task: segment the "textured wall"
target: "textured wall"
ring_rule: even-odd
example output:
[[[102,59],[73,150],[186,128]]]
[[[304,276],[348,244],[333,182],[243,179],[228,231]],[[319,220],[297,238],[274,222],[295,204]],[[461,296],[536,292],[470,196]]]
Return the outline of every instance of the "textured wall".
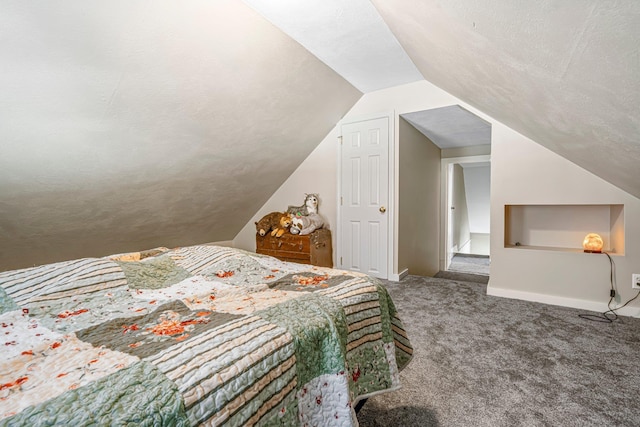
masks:
[[[493,126],[491,209],[491,277],[488,289],[489,294],[578,307],[598,311],[604,311],[609,297],[610,266],[607,257],[601,254],[587,254],[580,251],[571,252],[548,250],[522,249],[505,247],[505,204],[560,205],[624,204],[624,212],[624,256],[612,255],[615,266],[614,274],[617,296],[612,307],[635,296],[638,291],[631,289],[631,274],[639,272],[640,260],[640,200],[630,195],[525,137],[502,125]],[[556,241],[561,242],[565,235],[573,233],[577,224],[584,224],[590,215],[574,220],[570,228],[562,227],[567,218],[547,223],[548,231],[557,233]],[[640,316],[640,309],[637,300],[622,310],[620,314]],[[580,248],[581,240],[577,240],[570,247]],[[594,228],[601,226],[602,218],[593,223]],[[540,173],[539,165],[544,165],[544,173]],[[544,233],[544,229],[532,232]]]
[[[517,131],[633,195],[640,198],[640,181],[637,177],[640,157],[640,81],[637,77],[640,67],[640,2],[565,1],[545,0],[535,2],[473,1],[454,1],[372,0],[383,18],[422,74],[427,80]]]
[[[464,172],[462,166],[454,163],[452,166],[451,186],[452,196],[452,207],[454,207],[451,217],[452,223],[450,226],[452,230],[452,237],[451,246],[457,251],[467,244],[471,237],[470,233],[469,212],[467,202],[466,189],[464,179]]]
[[[608,263],[605,256],[562,252],[511,249],[504,247],[504,204],[625,204],[625,256],[614,256],[619,296],[623,301],[635,294],[630,287],[631,273],[639,273],[637,267],[640,263],[640,204],[639,200],[554,153],[426,81],[365,94],[345,116],[345,120],[392,110],[396,111],[396,132],[399,127],[399,115],[410,112],[459,104],[492,124],[491,246],[491,277],[489,290],[494,293],[515,298],[529,299],[561,305],[572,305],[594,310],[603,311],[608,299]],[[295,194],[303,188],[302,183],[317,180],[318,160],[322,159],[323,167],[328,171],[337,171],[338,147],[335,129],[296,172],[277,192],[278,204],[262,206],[265,212],[279,208],[288,195]],[[335,200],[337,186],[331,184],[322,188],[321,195],[326,199]],[[337,205],[333,204],[320,209],[325,216],[335,222]],[[246,226],[249,239],[233,239],[236,247],[237,240],[255,244],[254,235],[256,229]],[[638,315],[640,311],[637,300],[624,309],[627,314]],[[395,250],[405,242],[393,241]],[[463,152],[455,155],[483,154],[476,152]],[[398,263],[390,275],[398,274]],[[403,166],[397,161],[395,173]],[[540,165],[544,165],[545,174],[540,174]]]
[[[61,3],[38,3],[7,0],[0,7],[0,112],[0,270],[84,256],[94,256],[161,245],[172,246],[231,239],[306,157],[362,94],[295,42],[238,0],[180,2],[139,0],[108,2],[71,0]]]
[[[490,233],[490,191],[491,181],[490,177],[491,173],[490,165],[476,166],[472,165],[464,167],[465,192],[467,200],[467,206],[469,214],[469,228],[471,233]]]

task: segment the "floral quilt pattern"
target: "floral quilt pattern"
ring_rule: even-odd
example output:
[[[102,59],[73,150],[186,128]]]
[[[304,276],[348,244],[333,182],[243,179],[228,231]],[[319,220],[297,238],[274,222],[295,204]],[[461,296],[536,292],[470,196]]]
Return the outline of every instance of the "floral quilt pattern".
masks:
[[[350,272],[285,262],[243,251],[207,245],[77,260],[0,273],[0,426],[29,426],[62,424],[87,425],[244,425],[357,426],[353,408],[358,399],[400,387],[398,373],[411,359],[413,350],[396,311],[384,287],[374,278]]]

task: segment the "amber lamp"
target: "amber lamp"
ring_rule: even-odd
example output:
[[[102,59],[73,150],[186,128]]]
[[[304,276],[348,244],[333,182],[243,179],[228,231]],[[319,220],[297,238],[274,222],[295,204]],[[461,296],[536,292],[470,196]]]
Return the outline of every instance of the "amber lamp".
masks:
[[[598,234],[594,233],[590,233],[583,239],[583,244],[584,252],[591,253],[601,253],[603,246],[603,240]]]

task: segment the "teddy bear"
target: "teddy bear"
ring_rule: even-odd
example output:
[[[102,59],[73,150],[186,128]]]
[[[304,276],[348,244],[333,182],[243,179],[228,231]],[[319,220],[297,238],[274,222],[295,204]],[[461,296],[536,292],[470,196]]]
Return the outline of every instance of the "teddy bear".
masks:
[[[310,234],[314,231],[323,227],[324,225],[324,220],[318,213],[312,213],[306,216],[297,216],[293,217],[292,222],[290,229],[290,234],[296,234],[305,235]]]
[[[279,212],[271,212],[263,217],[257,222],[255,222],[257,233],[261,236],[265,236],[270,230],[272,236],[281,237],[291,225],[292,218],[290,214]]]

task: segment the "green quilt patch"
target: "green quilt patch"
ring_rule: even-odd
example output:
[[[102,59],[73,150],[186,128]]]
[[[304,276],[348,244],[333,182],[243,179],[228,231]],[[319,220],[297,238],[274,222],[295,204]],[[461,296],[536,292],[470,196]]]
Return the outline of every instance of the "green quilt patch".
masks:
[[[175,345],[179,342],[187,338],[196,336],[241,316],[224,313],[219,313],[203,310],[197,312],[189,310],[182,301],[170,301],[160,306],[151,313],[135,317],[125,318],[119,318],[75,332],[78,338],[97,347],[103,346],[118,351],[136,356],[142,359],[151,356]]]
[[[4,288],[0,287],[0,314],[11,311],[18,310],[19,306],[15,303],[11,297],[9,297]]]
[[[276,408],[270,413],[266,414],[256,425],[258,427],[291,427],[299,424],[298,417],[298,409],[297,402],[295,399],[295,393],[294,393],[286,399],[284,409]]]
[[[316,290],[312,288],[306,288],[299,283],[298,278],[306,278],[311,279],[319,277],[323,277],[322,283],[326,284],[329,287],[334,287],[352,278],[343,275],[331,276],[324,276],[316,273],[304,271],[304,272],[292,273],[285,275],[279,279],[273,281],[268,284],[269,288],[285,291],[298,291],[303,290],[305,291]]]
[[[155,367],[145,362],[139,362],[78,389],[67,391],[56,397],[40,404],[28,408],[16,415],[0,421],[0,427],[19,425],[24,426],[46,426],[59,425],[136,426],[146,427],[157,426],[185,427],[190,425],[185,413],[183,400],[176,386]]]
[[[396,314],[396,310],[386,289],[382,285],[378,285],[377,288],[381,310],[381,326],[383,337],[382,339],[385,343],[389,343],[393,342],[393,336],[391,330],[391,318]]]
[[[330,298],[315,294],[308,294],[303,298],[293,299],[254,314],[268,321],[284,328],[294,337],[297,364],[298,384],[305,384],[315,377],[324,374],[335,374],[345,369],[346,342],[347,330],[346,316],[340,303]]]
[[[163,255],[155,258],[149,258],[139,262],[130,262],[116,261],[122,269],[127,279],[129,287],[135,289],[158,289],[168,287],[192,276],[189,272],[176,264],[174,260],[167,255]]]
[[[352,380],[349,384],[350,391],[353,396],[360,396],[387,389],[391,386],[391,376],[384,349],[382,343],[378,341],[364,344],[356,349],[349,352],[347,356],[349,374]]]

